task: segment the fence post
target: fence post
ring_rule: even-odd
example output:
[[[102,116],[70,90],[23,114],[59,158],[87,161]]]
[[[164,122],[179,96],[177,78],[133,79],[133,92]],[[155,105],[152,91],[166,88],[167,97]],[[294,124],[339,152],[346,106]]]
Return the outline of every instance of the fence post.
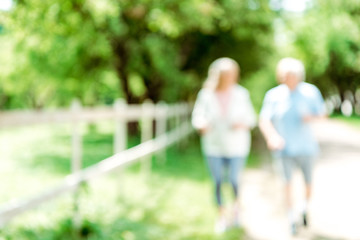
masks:
[[[186,103],[186,115],[188,123],[188,128],[190,131],[194,131],[194,129],[191,123],[192,114],[193,106],[193,105],[189,103]],[[189,141],[191,140],[191,136],[195,136],[193,134],[189,134],[187,138],[188,142]]]
[[[153,134],[152,125],[154,109],[154,105],[151,100],[147,99],[142,105],[141,129],[141,143],[142,143],[151,139]],[[150,173],[151,169],[151,156],[147,156],[142,159],[142,172],[149,173]]]
[[[127,122],[125,117],[124,119],[124,115],[126,112],[126,107],[127,109],[126,101],[123,99],[117,99],[114,104],[115,114],[115,124],[114,145],[114,152],[115,154],[120,152],[126,149],[127,147]]]
[[[81,113],[81,104],[79,100],[75,99],[74,99],[71,106],[72,116],[73,114],[72,131],[72,158],[71,167],[72,173],[75,173],[81,170],[82,162],[82,136],[80,126],[81,128],[79,117]],[[74,211],[73,220],[75,227],[79,227],[81,223],[81,218],[79,210],[79,191],[78,186],[75,191],[74,198]]]
[[[165,102],[161,101],[156,104],[155,109],[156,126],[156,130],[155,134],[157,138],[158,137],[161,135],[166,133],[167,127],[167,106]],[[163,164],[166,162],[166,149],[159,150],[156,154],[157,161]]]
[[[127,104],[125,100],[123,99],[117,99],[114,104],[115,118],[115,122],[114,143],[114,154],[116,154],[122,151],[127,149],[127,121],[126,116]],[[120,168],[117,175],[118,177],[119,185],[119,189],[123,188],[125,185],[125,179],[123,176],[123,170],[124,169]]]
[[[71,109],[73,116],[72,140],[72,165],[71,167],[73,174],[81,169],[82,155],[82,139],[80,127],[79,118],[81,110],[81,104],[79,100],[76,99],[72,101]]]
[[[187,103],[183,102],[181,104],[181,123],[179,124],[187,124],[187,123],[189,119],[188,111],[188,107]],[[186,147],[189,141],[189,136],[185,136],[181,142],[182,147]]]
[[[174,107],[175,109],[175,129],[179,130],[181,123],[182,117],[181,119],[182,115],[182,105],[180,103],[176,103]],[[181,141],[178,141],[177,143],[177,147],[180,148],[181,148]],[[180,131],[176,131],[178,132],[178,138],[180,134]]]

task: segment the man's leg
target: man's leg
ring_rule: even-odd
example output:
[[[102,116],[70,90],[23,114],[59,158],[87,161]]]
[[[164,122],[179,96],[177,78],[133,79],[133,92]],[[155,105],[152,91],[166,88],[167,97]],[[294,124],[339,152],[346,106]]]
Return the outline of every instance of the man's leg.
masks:
[[[294,162],[294,159],[290,157],[283,157],[281,160],[282,164],[283,172],[285,183],[284,190],[285,204],[290,225],[292,234],[296,234],[296,227],[294,213],[293,209],[292,192],[292,187],[291,183],[293,166]]]
[[[302,209],[303,221],[303,225],[306,226],[308,225],[307,213],[308,211],[308,205],[310,201],[312,194],[312,177],[313,163],[313,159],[310,157],[302,157],[300,160],[300,165],[304,176],[305,184],[305,197],[303,205],[301,211]]]

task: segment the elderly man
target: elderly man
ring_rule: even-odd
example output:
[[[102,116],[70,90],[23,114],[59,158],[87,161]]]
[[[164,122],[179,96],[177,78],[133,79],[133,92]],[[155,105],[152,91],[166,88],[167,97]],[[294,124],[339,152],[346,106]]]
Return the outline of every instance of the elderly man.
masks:
[[[307,207],[311,194],[311,180],[313,160],[318,152],[318,146],[308,123],[315,119],[325,117],[325,110],[322,96],[320,92],[314,85],[304,82],[305,78],[305,71],[302,62],[296,59],[290,58],[284,58],[277,64],[277,78],[279,85],[270,90],[266,93],[260,114],[259,125],[264,136],[268,147],[273,153],[275,157],[281,160],[285,182],[285,196],[291,228],[292,234],[296,234],[296,226],[293,214],[293,208],[291,198],[291,184],[292,170],[295,165],[299,166],[302,171],[306,185],[305,199],[302,208],[302,219],[304,226],[307,226]]]

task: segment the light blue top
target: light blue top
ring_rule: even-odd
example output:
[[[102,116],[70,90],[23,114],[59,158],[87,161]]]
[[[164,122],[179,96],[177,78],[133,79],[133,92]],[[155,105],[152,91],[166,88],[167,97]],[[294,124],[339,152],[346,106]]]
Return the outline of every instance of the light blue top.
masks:
[[[324,102],[321,94],[317,87],[308,83],[302,82],[297,85],[296,89],[292,91],[284,84],[282,84],[270,90],[266,93],[260,114],[260,118],[270,120],[278,132],[285,140],[285,148],[278,153],[282,155],[291,157],[298,156],[314,156],[318,153],[319,149],[317,142],[312,133],[309,123],[307,123],[302,120],[305,115],[321,115],[325,114]]]

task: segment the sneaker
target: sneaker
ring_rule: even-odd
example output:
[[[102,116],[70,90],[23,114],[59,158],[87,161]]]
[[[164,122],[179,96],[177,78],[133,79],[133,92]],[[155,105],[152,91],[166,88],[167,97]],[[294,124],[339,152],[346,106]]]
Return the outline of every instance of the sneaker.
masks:
[[[291,233],[293,236],[297,234],[297,227],[295,223],[292,223],[291,226]]]
[[[216,234],[221,234],[225,232],[226,230],[226,221],[225,217],[221,217],[216,221],[215,225],[215,229],[214,229]]]
[[[235,208],[233,212],[232,220],[231,225],[233,227],[238,227],[236,228],[240,227],[240,219],[239,212],[237,208]]]
[[[232,226],[236,228],[240,228],[241,224],[240,223],[239,217],[234,217],[233,221],[232,222]]]

